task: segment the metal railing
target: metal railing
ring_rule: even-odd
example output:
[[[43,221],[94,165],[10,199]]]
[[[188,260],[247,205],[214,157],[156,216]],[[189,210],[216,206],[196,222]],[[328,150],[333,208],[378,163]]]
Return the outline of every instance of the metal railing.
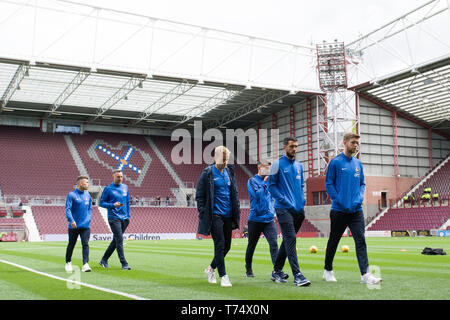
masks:
[[[64,206],[66,198],[63,196],[53,196],[31,195],[5,195],[4,197],[5,205],[11,206],[15,207],[16,205],[18,208],[21,202],[23,206],[24,205],[55,206]]]
[[[183,182],[185,186],[185,188],[189,189],[193,189],[194,187],[194,182]]]

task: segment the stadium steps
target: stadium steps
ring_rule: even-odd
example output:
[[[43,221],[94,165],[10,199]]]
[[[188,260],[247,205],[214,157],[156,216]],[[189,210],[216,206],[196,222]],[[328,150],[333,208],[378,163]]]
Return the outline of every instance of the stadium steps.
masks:
[[[448,155],[445,159],[429,172],[423,179],[407,192],[404,196],[409,196],[412,194],[426,183],[431,177],[448,163],[449,163],[450,159],[450,155]],[[366,227],[366,231],[379,220],[388,212],[390,208],[388,207],[387,207],[378,214]],[[403,197],[399,199],[398,200],[395,206],[399,208],[400,207],[401,207],[403,201]]]
[[[409,191],[403,196],[409,196],[414,193],[419,189],[428,181],[448,163],[449,163],[450,159],[450,155],[448,155],[445,159],[434,168],[418,183]],[[403,198],[400,198],[397,203],[397,206],[401,205]]]
[[[28,206],[22,206],[23,210],[25,210],[23,217],[24,220],[29,233],[28,237],[28,241],[33,242],[35,242],[42,241],[36,222],[33,215],[32,208]]]
[[[450,226],[450,219],[448,219],[443,225],[439,227],[439,230],[447,230]]]
[[[64,139],[66,142],[71,155],[77,167],[80,174],[81,175],[89,177],[88,171],[87,170],[75,146],[70,136],[68,135],[64,135]]]
[[[249,178],[253,177],[254,175],[246,166],[242,164],[238,164],[238,165],[242,170],[243,171],[249,176]]]
[[[107,209],[99,206],[97,207],[100,213],[102,218],[103,218],[103,220],[107,226],[110,231],[111,231],[108,221],[108,218]]]
[[[179,190],[178,192],[174,192],[174,190],[171,190],[177,199],[178,205],[187,205],[186,196],[186,192],[185,194],[184,190],[186,187],[184,183],[180,178],[178,175],[164,156],[157,146],[150,137],[146,136],[145,139],[153,150],[159,159],[178,186]]]

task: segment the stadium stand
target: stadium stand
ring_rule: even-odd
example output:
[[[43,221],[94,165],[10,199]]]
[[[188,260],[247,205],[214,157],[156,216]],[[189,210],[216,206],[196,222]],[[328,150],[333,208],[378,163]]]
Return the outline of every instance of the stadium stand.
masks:
[[[24,212],[23,210],[19,208],[13,208],[15,207],[11,208],[13,217],[23,217]]]
[[[67,234],[68,224],[65,215],[65,208],[61,206],[33,206],[32,208],[34,217],[41,237],[44,234]],[[91,233],[110,233],[110,232],[97,207],[93,207],[92,214],[91,229]]]
[[[0,219],[0,241],[5,242],[17,242],[18,240],[18,234],[13,231],[22,231],[26,228],[24,218],[19,218],[3,217],[1,218]]]
[[[37,128],[27,128],[7,126],[0,126],[0,143],[5,146],[0,151],[1,157],[7,159],[8,165],[0,167],[0,183],[3,187],[3,194],[10,195],[65,196],[74,186],[73,178],[80,174],[77,168],[62,134],[43,133]],[[141,175],[131,169],[124,167],[125,183],[129,185],[131,195],[148,198],[167,197],[173,198],[172,188],[178,188],[177,184],[172,178],[153,150],[145,140],[144,136],[127,134],[103,133],[94,133],[88,132],[82,135],[74,135],[70,136],[91,179],[99,180],[102,186],[108,185],[112,180],[111,171],[117,167],[119,161],[96,147],[100,145],[115,153],[119,158],[125,154],[129,146],[136,148],[128,162],[143,171]],[[175,165],[171,158],[171,150],[178,142],[170,140],[170,137],[152,136],[153,140],[174,170],[183,182],[191,182],[195,186],[202,170],[208,165],[204,162],[200,164],[190,164]],[[235,165],[236,175],[240,199],[248,199],[247,182],[249,176],[240,165]],[[257,169],[256,165],[245,164],[249,172],[256,173]],[[209,143],[203,143],[203,147]]]
[[[170,138],[166,137],[155,136],[151,138],[153,141],[170,164],[180,178],[184,183],[188,182],[192,182],[196,186],[199,176],[206,165],[203,161],[202,164],[194,164],[194,153],[192,152],[190,156],[190,164],[175,164],[173,160],[171,155],[173,147],[180,143],[176,141],[171,141]],[[191,142],[191,147],[193,148],[195,142]]]
[[[0,226],[7,226],[5,225],[12,226],[22,226],[26,223],[25,222],[23,218],[4,218],[0,219]]]
[[[1,207],[0,208],[0,218],[3,217],[9,216],[8,215],[7,208],[3,206]]]
[[[0,156],[4,165],[0,166],[0,183],[4,195],[62,195],[73,188],[74,182],[74,177],[78,176],[79,174],[73,159],[70,154],[67,146],[61,134],[43,133],[37,128],[33,128],[0,126]]]
[[[1,156],[8,160],[8,165],[0,167],[0,180],[4,194],[15,195],[64,196],[74,187],[74,178],[80,174],[69,150],[63,134],[42,133],[38,128],[31,128],[0,126],[0,141],[5,147],[0,150]],[[112,180],[111,171],[119,164],[118,160],[96,147],[101,145],[121,158],[130,146],[136,149],[128,162],[142,170],[146,176],[139,182],[138,174],[130,168],[124,168],[125,182],[129,187],[131,196],[148,197],[173,197],[171,189],[179,187],[143,136],[130,134],[96,133],[87,132],[83,135],[69,135],[91,179],[100,180],[102,186],[110,184]],[[126,232],[131,233],[196,233],[198,220],[197,208],[163,207],[133,207],[131,223]],[[67,234],[67,224],[63,206],[50,206],[32,206],[33,214],[40,234]],[[183,182],[190,182],[195,186],[202,171],[207,165],[204,161],[200,164],[194,164],[193,154],[190,164],[176,165],[172,160],[171,154],[172,148],[179,142],[170,140],[170,137],[152,136],[152,140]],[[256,173],[257,165],[248,165],[248,154],[246,154],[246,171],[239,165],[235,165],[236,174],[240,199],[248,199],[247,182],[249,176],[246,172]],[[91,233],[111,233],[99,212],[94,205]],[[12,216],[17,218],[13,221],[23,224],[23,210],[16,207],[11,207]],[[242,230],[248,219],[249,208],[241,208],[241,228],[235,232]],[[318,230],[306,219],[302,226],[301,232],[318,232]],[[8,216],[7,207],[0,207],[0,217]],[[202,142],[202,150],[210,143]],[[8,219],[9,224],[14,219]]]
[[[437,229],[450,218],[450,206],[436,206],[438,207],[402,208],[397,209],[391,208],[377,221],[368,229],[369,231],[382,230],[424,230]]]
[[[196,208],[168,207],[132,207],[130,223],[125,233],[196,233],[198,225],[198,212]],[[33,212],[38,229],[41,236],[45,234],[67,234],[67,223],[64,212],[64,207],[60,206],[33,206]],[[91,234],[109,234],[110,232],[97,207],[93,207],[93,213],[91,225]],[[235,233],[241,233],[248,220],[249,212],[249,208],[241,208],[240,228],[233,231]],[[300,236],[304,233],[315,233],[320,231],[306,219],[305,219],[300,230]],[[278,233],[282,232],[277,224]],[[0,219],[0,220],[17,220],[15,219]]]
[[[197,229],[197,221],[198,212],[196,208],[183,208],[169,207],[165,208],[155,207],[136,207],[132,209],[132,218],[130,219],[130,223],[126,231],[128,233],[196,233]]]
[[[169,162],[180,178],[184,182],[192,182],[195,188],[196,186],[200,175],[203,170],[208,164],[202,160],[202,164],[194,164],[194,152],[191,153],[190,158],[190,164],[180,164],[172,162],[172,151],[175,146],[181,142],[175,141],[171,141],[170,137],[155,136],[152,139],[164,156]],[[249,175],[238,165],[234,165],[236,174],[237,184],[240,199],[249,199],[247,188],[247,182]],[[257,166],[255,165],[248,164],[248,156],[246,156],[245,166],[253,173],[257,173]],[[202,152],[209,143],[210,142],[202,142]],[[191,139],[191,147],[194,151],[195,141]],[[185,156],[182,153],[181,156]]]
[[[366,226],[368,231],[383,230],[427,230],[439,228],[450,216],[450,205],[449,201],[450,191],[450,165],[449,155],[439,163],[446,161],[434,174],[431,169],[420,182],[411,187],[415,200],[414,205],[410,202],[406,203],[402,197],[411,191],[406,192],[400,199],[401,201],[394,205],[391,203],[389,208],[385,213],[381,212],[379,218],[373,223]],[[431,200],[425,203],[420,201],[421,196],[424,192],[424,188],[431,188],[431,194],[439,193],[439,200]]]
[[[3,233],[0,238],[0,241],[5,242],[17,242],[18,240],[17,234],[13,232],[8,232],[10,233]]]
[[[148,197],[157,197],[158,195],[164,198],[168,195],[172,198],[171,188],[178,188],[178,186],[168,173],[164,166],[145,140],[143,136],[135,135],[104,133],[92,133],[88,132],[83,135],[75,135],[71,137],[88,172],[91,179],[100,179],[102,186],[109,185],[112,181],[112,170],[116,168],[119,162],[106,153],[94,148],[100,144],[114,152],[120,157],[125,154],[126,150],[130,146],[137,148],[129,159],[129,163],[142,170],[142,181],[139,181],[139,174],[128,168],[123,167],[124,181],[129,187],[131,196]],[[98,158],[93,157],[94,152]]]
[[[414,199],[420,199],[423,193],[425,188],[431,188],[431,194],[438,193],[441,198],[450,195],[450,161],[447,161],[444,165],[421,184],[414,192]],[[447,159],[450,157],[448,155]]]

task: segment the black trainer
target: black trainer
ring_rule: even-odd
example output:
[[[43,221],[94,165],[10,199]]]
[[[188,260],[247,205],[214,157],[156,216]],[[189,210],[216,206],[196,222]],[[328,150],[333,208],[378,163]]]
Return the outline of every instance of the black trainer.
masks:
[[[295,275],[293,284],[296,286],[308,286],[312,283],[310,281],[305,278],[301,272],[300,272]]]
[[[131,270],[131,268],[128,264],[124,264],[123,266],[122,264],[122,270]]]
[[[246,277],[248,277],[253,278],[254,276],[253,272],[250,268],[250,270],[247,270],[246,273]]]
[[[281,272],[277,272],[273,271],[271,276],[271,280],[278,283],[287,283],[287,280],[284,279]]]

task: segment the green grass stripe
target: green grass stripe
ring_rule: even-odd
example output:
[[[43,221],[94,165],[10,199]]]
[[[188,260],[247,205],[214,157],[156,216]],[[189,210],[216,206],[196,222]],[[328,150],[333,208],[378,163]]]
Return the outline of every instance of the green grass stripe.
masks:
[[[90,246],[90,263],[93,273],[83,273],[81,281],[91,284],[151,299],[221,299],[225,300],[242,299],[288,299],[292,300],[305,299],[449,299],[450,256],[426,256],[419,254],[425,246],[443,249],[449,253],[450,245],[450,238],[419,237],[415,238],[367,238],[367,243],[370,265],[379,268],[383,281],[378,289],[371,289],[360,283],[360,276],[353,239],[343,237],[338,247],[345,244],[350,247],[350,253],[343,253],[338,249],[333,263],[338,283],[326,283],[322,278],[327,238],[299,238],[297,242],[299,262],[301,270],[312,283],[311,287],[299,288],[292,285],[292,276],[288,261],[286,261],[284,271],[290,275],[288,284],[277,284],[270,281],[270,275],[273,268],[270,257],[268,245],[266,239],[260,239],[253,258],[254,279],[245,278],[245,255],[247,244],[247,239],[233,239],[231,248],[225,260],[227,272],[233,284],[232,288],[221,288],[219,279],[217,284],[208,284],[204,270],[213,258],[214,247],[211,239],[197,240],[170,240],[124,241],[125,255],[133,270],[129,271],[121,270],[116,252],[109,260],[112,269],[105,270],[97,264],[110,242],[104,241],[91,241]],[[67,242],[41,242],[37,243],[0,243],[0,258],[59,276],[65,275],[64,268],[64,259]],[[14,299],[53,299],[54,295],[40,289],[49,279],[38,281],[36,290],[31,292],[22,289],[23,281],[14,277],[3,278],[0,274],[0,284],[17,293]],[[81,246],[79,242],[74,250],[72,262],[77,266],[81,266]],[[316,254],[310,254],[308,250],[311,245],[316,245],[320,251]],[[86,295],[86,299],[99,299],[94,291],[91,295]],[[59,289],[64,297],[63,289]],[[399,251],[406,248],[406,252]],[[278,245],[282,244],[279,238]]]

